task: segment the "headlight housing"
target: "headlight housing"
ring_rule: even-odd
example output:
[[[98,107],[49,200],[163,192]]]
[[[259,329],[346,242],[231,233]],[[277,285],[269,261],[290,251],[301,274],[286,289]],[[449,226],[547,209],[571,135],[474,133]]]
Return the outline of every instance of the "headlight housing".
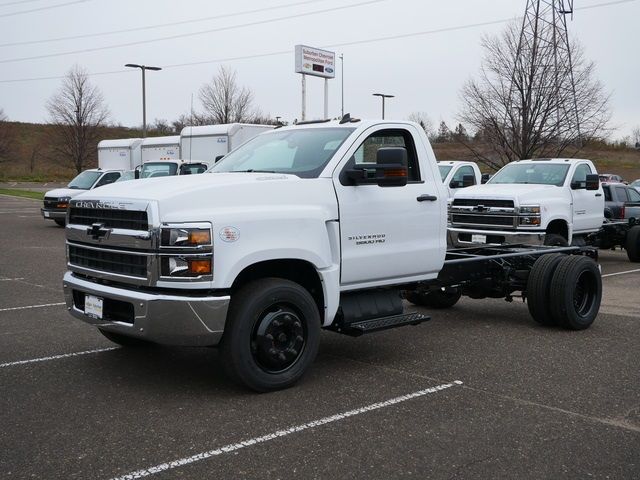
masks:
[[[212,279],[213,269],[213,252],[211,223],[201,223],[167,224],[162,225],[160,233],[160,279],[166,279],[188,281]]]
[[[56,204],[56,208],[62,208],[66,209],[68,207],[71,197],[67,196],[63,197],[59,197],[57,200]]]
[[[541,225],[541,209],[540,205],[525,205],[519,207],[518,211],[519,213],[519,217],[518,221],[520,226],[536,226],[536,227]]]

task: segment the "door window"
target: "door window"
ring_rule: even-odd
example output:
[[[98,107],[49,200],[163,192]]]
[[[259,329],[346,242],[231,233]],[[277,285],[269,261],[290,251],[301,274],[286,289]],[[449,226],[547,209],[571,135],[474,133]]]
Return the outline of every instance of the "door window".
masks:
[[[627,191],[629,197],[629,201],[633,203],[636,203],[640,202],[640,193],[633,189],[628,188]]]
[[[612,201],[612,198],[610,188],[609,186],[604,186],[603,189],[604,194],[605,198],[605,201]]]
[[[472,185],[476,184],[475,174],[473,168],[470,166],[463,166],[455,173],[452,179],[451,184],[451,188],[459,188],[463,187],[463,182],[464,176],[470,175],[474,178]]]
[[[618,201],[625,202],[629,201],[629,197],[628,197],[626,188],[622,187],[616,187],[616,196],[618,197]]]
[[[416,182],[420,181],[420,175],[417,158],[417,155],[412,135],[407,130],[389,129],[375,132],[367,138],[358,148],[350,160],[346,165],[343,172],[358,165],[376,164],[377,150],[384,147],[404,147],[407,151],[408,182]],[[341,184],[343,181],[341,174]]]
[[[115,182],[120,176],[120,172],[111,172],[103,175],[100,179],[96,184],[94,188],[95,188]]]
[[[572,183],[576,183],[579,182],[581,186],[586,187],[586,176],[592,172],[588,164],[583,163],[583,164],[578,165],[576,169],[572,178]]]

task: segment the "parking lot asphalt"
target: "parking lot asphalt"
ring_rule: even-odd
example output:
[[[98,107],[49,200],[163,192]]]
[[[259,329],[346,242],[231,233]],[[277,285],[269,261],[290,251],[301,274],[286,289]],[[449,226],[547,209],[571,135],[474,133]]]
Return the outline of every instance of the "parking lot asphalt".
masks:
[[[592,328],[579,332],[540,327],[529,317],[526,305],[518,301],[464,299],[448,311],[433,311],[412,307],[433,317],[428,323],[355,338],[323,331],[320,352],[312,370],[294,388],[258,396],[232,384],[222,373],[217,349],[154,347],[138,349],[118,348],[93,328],[69,316],[63,303],[61,280],[65,267],[64,230],[40,217],[38,201],[0,196],[0,476],[13,478],[261,478],[640,478],[640,264],[629,263],[623,251],[601,251],[604,292],[602,309]]]

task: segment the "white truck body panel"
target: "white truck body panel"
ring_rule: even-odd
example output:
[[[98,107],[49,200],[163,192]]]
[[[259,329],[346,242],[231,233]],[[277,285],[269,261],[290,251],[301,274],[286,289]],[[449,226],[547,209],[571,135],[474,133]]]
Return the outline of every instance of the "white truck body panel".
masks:
[[[149,161],[168,160],[180,160],[180,138],[179,134],[174,136],[152,137],[144,139],[141,144],[141,157],[142,163]]]
[[[141,149],[142,139],[138,138],[130,138],[128,139],[123,139],[103,140],[98,143],[98,167],[104,170],[112,169],[125,170],[131,170],[141,164]]]
[[[180,136],[180,144],[181,158],[186,161],[199,160],[213,162],[216,157],[225,154],[259,134],[273,129],[275,126],[267,125],[259,125],[249,124],[234,123],[230,124],[199,126],[189,126],[182,129]]]

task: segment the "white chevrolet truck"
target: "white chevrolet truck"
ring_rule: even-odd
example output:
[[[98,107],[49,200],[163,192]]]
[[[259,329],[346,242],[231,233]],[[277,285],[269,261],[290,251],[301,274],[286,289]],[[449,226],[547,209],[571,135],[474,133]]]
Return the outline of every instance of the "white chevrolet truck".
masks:
[[[450,232],[453,244],[460,246],[475,244],[503,244],[554,245],[585,244],[588,236],[599,231],[604,221],[604,198],[595,167],[591,161],[579,159],[538,159],[516,161],[504,166],[485,184],[459,190],[455,193],[450,210]]]
[[[441,175],[442,181],[447,188],[448,192],[448,198],[452,198],[456,191],[460,189],[475,185],[482,184],[482,175],[478,166],[475,162],[452,160],[438,161],[438,168]]]
[[[355,336],[394,327],[419,324],[430,317],[410,310],[403,297],[415,304],[439,308],[453,306],[461,296],[507,298],[526,297],[532,317],[542,324],[577,330],[589,327],[598,313],[601,295],[601,279],[594,249],[575,247],[486,247],[446,250],[447,192],[427,137],[419,126],[409,122],[359,121],[346,115],[341,121],[308,122],[264,132],[231,152],[206,174],[139,180],[134,190],[118,183],[71,199],[66,228],[68,270],[62,281],[69,313],[97,327],[108,338],[122,345],[133,346],[149,342],[188,346],[219,346],[224,367],[234,379],[257,392],[285,388],[296,382],[309,367],[317,353],[321,328]]]

